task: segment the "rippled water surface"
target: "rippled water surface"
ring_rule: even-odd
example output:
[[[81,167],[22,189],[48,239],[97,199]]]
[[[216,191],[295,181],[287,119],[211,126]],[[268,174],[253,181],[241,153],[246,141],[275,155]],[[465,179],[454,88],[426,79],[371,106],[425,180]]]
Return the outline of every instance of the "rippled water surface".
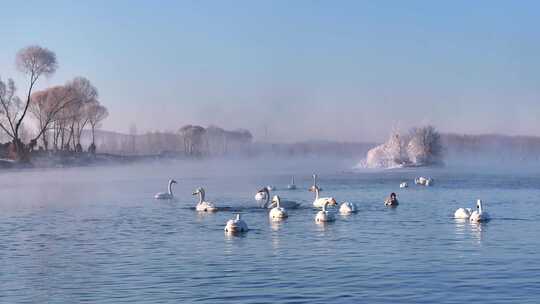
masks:
[[[428,170],[352,171],[346,162],[329,162],[318,164],[306,160],[299,162],[212,162],[149,164],[130,166],[0,172],[0,303],[308,303],[464,303],[472,301],[486,303],[538,303],[540,296],[540,174],[531,170],[524,172],[518,170],[490,172],[448,168]],[[336,222],[324,225],[314,223],[315,211],[310,206],[314,195],[306,190],[311,183],[310,173],[319,170],[323,194],[356,203],[360,210],[356,215],[338,217]],[[293,173],[300,188],[295,191],[276,191],[282,198],[302,202],[303,208],[289,211],[290,218],[280,223],[270,223],[266,211],[257,208],[253,197],[255,190],[270,183],[283,190]],[[240,211],[251,230],[242,236],[227,236],[223,230],[225,222],[235,214],[230,210],[209,214],[199,214],[192,209],[196,200],[190,193],[198,186],[205,186],[208,199],[220,206]],[[451,216],[457,207],[474,207],[476,198],[482,198],[493,220],[481,225],[456,222]],[[152,196],[159,191],[164,191],[168,177],[177,178],[174,201],[155,201]],[[434,176],[436,183],[434,187],[426,188],[412,185],[412,178],[423,174]],[[383,200],[392,190],[398,194],[400,205],[394,209],[384,208]],[[409,181],[410,189],[398,189],[401,180]]]

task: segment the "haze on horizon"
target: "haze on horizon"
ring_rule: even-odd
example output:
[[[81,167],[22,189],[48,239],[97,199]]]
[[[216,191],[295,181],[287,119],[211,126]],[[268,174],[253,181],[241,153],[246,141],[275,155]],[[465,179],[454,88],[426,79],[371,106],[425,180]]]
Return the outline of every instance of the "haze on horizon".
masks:
[[[58,57],[59,69],[53,77],[40,81],[39,88],[62,84],[78,75],[86,76],[99,89],[101,102],[109,109],[110,114],[102,129],[124,132],[135,122],[140,133],[153,130],[176,130],[184,124],[218,125],[227,129],[246,128],[253,132],[256,140],[289,141],[318,139],[350,141],[382,141],[394,127],[405,131],[415,125],[431,123],[443,132],[540,135],[540,30],[538,26],[540,3],[526,0],[518,3],[495,1],[438,3],[426,1],[391,2],[376,1],[368,2],[347,1],[333,2],[301,1],[174,2],[126,1],[111,2],[33,1],[4,4],[4,16],[0,21],[3,45],[0,49],[0,78],[14,78],[21,92],[26,84],[21,74],[16,71],[13,59],[18,49],[36,43],[53,50]]]

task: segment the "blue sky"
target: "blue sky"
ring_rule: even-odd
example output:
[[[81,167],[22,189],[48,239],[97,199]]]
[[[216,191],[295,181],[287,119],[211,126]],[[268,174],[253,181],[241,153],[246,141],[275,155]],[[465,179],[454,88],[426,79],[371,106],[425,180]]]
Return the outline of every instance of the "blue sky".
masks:
[[[89,78],[99,89],[102,103],[108,107],[111,114],[103,128],[126,132],[134,122],[140,132],[155,130],[176,130],[185,123],[215,124],[230,128],[249,128],[261,140],[265,129],[269,130],[268,140],[290,141],[307,139],[382,140],[394,127],[405,131],[413,125],[431,123],[444,132],[473,133],[540,134],[540,3],[532,1],[279,1],[12,1],[2,5],[3,16],[0,20],[0,78],[15,78],[22,91],[27,85],[14,67],[14,58],[18,49],[31,44],[39,44],[56,52],[60,67],[54,77],[40,81],[41,87],[59,84],[79,75]]]

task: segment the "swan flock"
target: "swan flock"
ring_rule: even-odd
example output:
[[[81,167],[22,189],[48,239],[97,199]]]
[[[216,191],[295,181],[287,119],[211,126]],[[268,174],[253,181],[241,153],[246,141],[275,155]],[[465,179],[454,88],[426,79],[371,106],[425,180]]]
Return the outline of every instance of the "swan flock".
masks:
[[[358,206],[354,203],[345,201],[338,206],[337,200],[333,197],[329,196],[323,197],[319,194],[322,190],[317,183],[317,175],[313,173],[313,185],[307,189],[314,194],[313,207],[320,210],[316,213],[315,220],[318,223],[332,222],[336,220],[335,214],[338,212],[344,216],[358,212]],[[268,216],[271,221],[280,221],[286,219],[289,215],[286,209],[295,209],[301,205],[297,202],[283,199],[278,195],[271,196],[271,192],[277,188],[273,186],[265,186],[256,192],[255,199],[260,202],[264,202],[260,207],[269,210]],[[458,208],[454,213],[455,220],[467,220],[473,223],[487,222],[491,219],[482,200],[478,199],[474,210],[471,208]],[[195,210],[201,212],[206,212],[211,213],[219,210],[214,203],[206,200],[205,195],[205,189],[199,186],[191,195],[198,195],[198,201]],[[229,233],[241,233],[249,231],[248,226],[239,213],[237,213],[235,218],[229,219],[226,223],[224,230]],[[178,182],[173,179],[168,180],[167,192],[160,192],[155,194],[154,198],[160,200],[172,200],[174,197],[172,186]],[[433,186],[433,178],[419,177],[414,180],[414,184],[425,186]],[[392,193],[383,203],[387,206],[395,207],[399,204],[396,193]],[[287,187],[288,191],[297,189],[293,176],[291,182]],[[401,182],[399,188],[403,189],[408,187],[407,182]]]

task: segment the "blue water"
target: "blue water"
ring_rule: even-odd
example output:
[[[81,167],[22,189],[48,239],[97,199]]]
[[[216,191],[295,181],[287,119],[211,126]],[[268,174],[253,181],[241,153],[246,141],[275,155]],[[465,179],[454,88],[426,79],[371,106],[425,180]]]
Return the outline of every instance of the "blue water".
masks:
[[[145,164],[131,166],[0,172],[0,303],[365,303],[538,303],[540,299],[540,206],[540,172],[514,170],[484,171],[451,167],[431,170],[407,169],[388,171],[354,171],[346,161],[315,164],[304,161],[262,163],[237,161],[229,163],[212,162]],[[309,207],[314,195],[305,190],[311,183],[310,173],[314,170],[319,172],[323,194],[357,203],[360,210],[356,215],[338,217],[336,222],[323,225],[314,223],[315,211]],[[305,208],[289,211],[289,218],[280,224],[269,223],[266,211],[254,208],[253,192],[262,186],[272,184],[283,190],[293,173],[300,188],[296,191],[276,191],[282,198],[300,201]],[[208,198],[220,206],[239,209],[251,230],[242,236],[228,236],[223,231],[224,223],[235,214],[230,210],[201,216],[192,209],[197,199],[190,194],[198,186],[205,186]],[[474,207],[476,198],[482,198],[493,220],[480,225],[456,222],[451,216],[457,207]],[[172,176],[180,182],[174,189],[178,199],[172,202],[152,200],[153,194],[166,189],[166,182]],[[414,186],[411,180],[420,174],[435,177],[435,186],[429,188]],[[394,209],[385,208],[383,200],[392,190],[398,194],[400,205]],[[408,180],[411,188],[398,189],[399,181]]]

